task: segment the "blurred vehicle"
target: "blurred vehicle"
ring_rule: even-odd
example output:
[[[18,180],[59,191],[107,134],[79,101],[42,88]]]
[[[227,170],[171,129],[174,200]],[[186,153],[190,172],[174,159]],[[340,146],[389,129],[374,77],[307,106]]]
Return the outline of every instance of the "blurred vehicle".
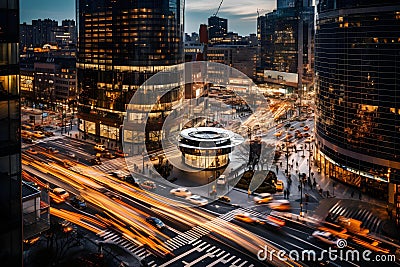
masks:
[[[45,136],[49,137],[54,136],[54,133],[49,131],[46,131],[44,132]]]
[[[307,125],[305,126],[304,126],[303,130],[306,131],[308,131],[310,129]]]
[[[301,133],[296,133],[296,138],[300,139],[303,138],[303,134]]]
[[[303,132],[303,136],[307,138],[311,136],[310,135],[308,132],[305,132],[304,134]]]
[[[69,195],[69,194],[65,189],[57,187],[58,188],[54,188],[53,191],[53,193],[57,196],[65,200],[66,199],[68,199]]]
[[[91,164],[96,165],[101,165],[102,163],[100,159],[96,157],[97,158],[92,158],[90,161]]]
[[[24,180],[22,181],[28,185],[40,190],[40,186],[35,182],[31,181],[26,181]]]
[[[279,211],[287,211],[291,210],[291,206],[289,200],[275,200],[275,201],[268,203],[268,207],[274,210]]]
[[[278,137],[282,136],[283,132],[281,131],[277,131],[279,132],[274,133],[274,136]]]
[[[305,125],[305,123],[303,122],[302,123],[301,122],[299,126],[301,127],[304,127]]]
[[[312,141],[310,137],[309,137],[303,142],[307,143],[311,143]]]
[[[118,151],[115,151],[114,155],[117,157],[127,157],[128,155],[129,154],[125,153],[121,150],[116,150]]]
[[[60,151],[58,150],[53,147],[48,147],[48,152],[53,153],[57,153]]]
[[[217,180],[216,183],[218,185],[225,185],[227,181],[226,180],[226,176],[224,175],[220,175]]]
[[[283,127],[288,128],[292,126],[290,125],[292,124],[288,123]]]
[[[109,174],[114,177],[122,180],[125,176],[124,176],[120,170],[116,170],[109,173]]]
[[[234,219],[247,223],[253,224],[258,223],[260,223],[260,219],[256,217],[251,215],[248,213],[237,213],[239,214],[235,214]]]
[[[270,215],[269,215],[264,219],[260,219],[260,220],[259,224],[264,226],[265,227],[269,229],[276,230],[277,230],[284,226],[285,225],[285,221],[277,218]]]
[[[115,193],[110,191],[107,191],[103,194],[105,195],[112,199],[116,199],[121,200],[121,196]]]
[[[183,188],[183,187],[181,188],[175,188],[170,190],[170,193],[176,196],[183,197],[187,197],[192,195],[192,194],[187,188]]]
[[[152,181],[147,180],[143,182],[139,185],[143,188],[148,190],[152,190],[156,189],[156,184]]]
[[[46,137],[44,133],[40,131],[34,131],[33,134],[34,137],[39,138],[45,138]]]
[[[295,128],[296,127],[292,126],[288,129],[291,131],[295,130]]]
[[[200,205],[206,205],[208,202],[208,200],[198,195],[191,195],[193,196],[186,197],[186,201],[187,200],[193,204]]]
[[[38,153],[39,152],[32,148],[28,148],[30,149],[26,150],[26,152],[33,155],[37,155]]]
[[[146,222],[147,222],[152,225],[159,229],[162,229],[166,227],[164,223],[159,219],[155,217],[148,217],[146,218]]]
[[[82,209],[86,209],[87,207],[85,200],[80,196],[76,196],[74,197],[73,197],[71,201],[71,205],[75,207],[75,208]]]
[[[227,202],[227,203],[231,202],[231,201],[230,197],[226,196],[219,196],[218,198],[220,201]]]
[[[275,182],[275,187],[278,192],[282,192],[284,188],[284,184],[282,180],[277,180],[276,184]]]
[[[115,157],[112,153],[108,152],[106,152],[101,155],[101,156],[105,158],[112,159],[116,158]]]
[[[31,138],[27,137],[24,137],[20,140],[24,143],[31,144],[33,144],[33,140]]]
[[[68,151],[67,154],[69,157],[75,158],[77,156],[72,152]]]
[[[94,147],[95,150],[100,151],[105,151],[106,149],[106,147],[102,144],[96,144]]]
[[[73,225],[70,221],[64,220],[63,221],[59,223],[61,230],[64,233],[68,233],[73,231],[74,229]]]
[[[312,237],[313,237],[318,240],[324,243],[335,246],[338,240],[338,238],[334,235],[332,233],[323,231],[317,231],[319,230],[312,232]]]
[[[256,204],[268,203],[269,202],[272,200],[273,200],[273,198],[272,194],[268,193],[260,193],[262,194],[258,194],[260,195],[253,198],[253,199]]]

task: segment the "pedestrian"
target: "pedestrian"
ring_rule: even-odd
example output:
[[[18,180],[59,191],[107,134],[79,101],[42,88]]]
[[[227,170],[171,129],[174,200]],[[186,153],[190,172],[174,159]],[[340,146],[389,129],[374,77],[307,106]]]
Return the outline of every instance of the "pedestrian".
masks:
[[[298,162],[296,162],[296,167],[298,167]]]
[[[284,196],[284,199],[286,199],[287,192],[286,188],[283,192]]]
[[[359,200],[363,199],[362,198],[362,194],[360,190],[359,195]]]
[[[289,199],[290,193],[289,189],[287,189],[287,199]]]
[[[301,191],[301,185],[299,183],[298,188],[298,190]]]
[[[280,162],[280,167],[282,167],[282,162]]]
[[[313,186],[316,190],[316,186],[317,184],[315,178],[313,180]]]
[[[352,191],[351,194],[351,198],[355,197],[354,196],[354,191]]]

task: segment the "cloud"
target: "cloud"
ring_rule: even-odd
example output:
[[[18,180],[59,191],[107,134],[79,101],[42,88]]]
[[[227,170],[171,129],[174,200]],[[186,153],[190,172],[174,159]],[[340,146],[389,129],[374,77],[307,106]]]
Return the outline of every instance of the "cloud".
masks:
[[[237,14],[241,15],[256,14],[257,9],[273,10],[276,6],[276,0],[225,0],[222,4],[219,12],[237,15]],[[210,15],[214,14],[218,9],[219,1],[211,0],[195,1],[197,0],[187,0],[186,3],[186,7],[185,7],[187,11],[206,11],[210,12]]]

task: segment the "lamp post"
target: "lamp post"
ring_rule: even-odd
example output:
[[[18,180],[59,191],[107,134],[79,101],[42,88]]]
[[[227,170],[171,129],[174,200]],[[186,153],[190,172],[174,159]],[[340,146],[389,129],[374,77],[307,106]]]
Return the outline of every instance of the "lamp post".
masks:
[[[303,176],[302,178],[300,173],[299,174],[300,191],[300,216],[303,217],[303,201],[302,197],[303,187]]]

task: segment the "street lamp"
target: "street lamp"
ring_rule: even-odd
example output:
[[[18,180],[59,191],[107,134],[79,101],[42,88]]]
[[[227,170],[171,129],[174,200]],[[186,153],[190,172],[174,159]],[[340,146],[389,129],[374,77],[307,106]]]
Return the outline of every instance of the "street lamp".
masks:
[[[303,179],[300,173],[299,172],[299,176],[300,190],[300,215],[302,218],[304,214],[303,213],[303,201],[302,197],[303,193],[302,195],[303,189]]]

